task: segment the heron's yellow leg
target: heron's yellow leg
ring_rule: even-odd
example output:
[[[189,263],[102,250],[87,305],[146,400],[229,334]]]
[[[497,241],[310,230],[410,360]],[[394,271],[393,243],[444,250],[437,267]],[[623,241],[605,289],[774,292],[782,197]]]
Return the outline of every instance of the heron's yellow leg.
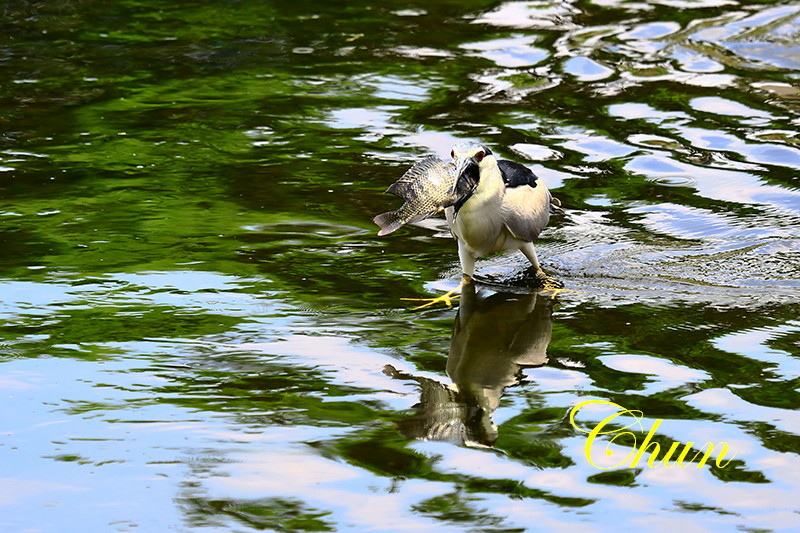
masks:
[[[466,276],[464,276],[459,284],[459,286],[443,295],[432,298],[400,298],[403,300],[408,301],[427,302],[422,305],[413,308],[413,310],[418,310],[436,305],[443,302],[448,307],[452,307],[453,301],[459,298],[461,294],[458,294],[464,285],[471,280]]]

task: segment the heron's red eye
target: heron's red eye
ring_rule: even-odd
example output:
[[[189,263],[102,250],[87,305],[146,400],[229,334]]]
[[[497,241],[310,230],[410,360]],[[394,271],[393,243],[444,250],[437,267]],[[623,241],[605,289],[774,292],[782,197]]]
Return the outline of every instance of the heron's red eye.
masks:
[[[475,160],[476,158],[477,162],[481,162],[483,159],[485,155],[486,154],[482,151],[480,151],[475,154]]]
[[[451,154],[450,154],[453,159],[455,158],[454,150],[451,150]]]

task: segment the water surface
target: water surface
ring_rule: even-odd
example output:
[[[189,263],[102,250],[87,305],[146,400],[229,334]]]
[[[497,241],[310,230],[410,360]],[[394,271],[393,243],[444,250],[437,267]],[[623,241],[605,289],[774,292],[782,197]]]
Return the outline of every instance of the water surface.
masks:
[[[669,531],[791,530],[797,524],[800,483],[800,178],[799,7],[790,2],[669,1],[373,3],[243,2],[4,2],[0,42],[0,368],[0,531],[616,531],[620,526]],[[478,270],[498,282],[466,293],[459,307],[414,311],[400,298],[425,296],[454,287],[460,276],[455,245],[436,222],[378,238],[370,218],[397,203],[381,192],[414,161],[431,152],[446,158],[453,143],[471,138],[535,170],[567,207],[537,245],[542,266],[572,289],[552,299],[502,283],[520,276],[527,266],[523,255],[496,255],[479,261]],[[659,418],[658,443],[726,441],[737,456],[729,465],[680,468],[594,468],[584,456],[586,436],[569,423],[569,409],[592,398],[643,411],[646,429]],[[609,412],[589,409],[577,418],[589,428]],[[623,457],[631,445],[618,441],[611,447]]]

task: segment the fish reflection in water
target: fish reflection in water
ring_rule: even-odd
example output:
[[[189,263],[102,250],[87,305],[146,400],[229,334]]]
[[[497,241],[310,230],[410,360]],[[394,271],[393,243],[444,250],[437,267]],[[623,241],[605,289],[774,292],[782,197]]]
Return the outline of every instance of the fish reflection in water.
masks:
[[[445,384],[432,379],[401,373],[389,365],[384,369],[387,374],[395,378],[417,381],[421,390],[420,402],[415,405],[415,414],[399,423],[400,430],[408,438],[454,442],[458,444],[492,446],[497,438],[497,430],[492,418],[505,388],[521,383],[523,367],[543,366],[548,361],[547,350],[552,334],[552,299],[533,294],[493,293],[487,296],[476,292],[474,283],[464,287],[458,313],[455,320],[446,371],[453,384]]]

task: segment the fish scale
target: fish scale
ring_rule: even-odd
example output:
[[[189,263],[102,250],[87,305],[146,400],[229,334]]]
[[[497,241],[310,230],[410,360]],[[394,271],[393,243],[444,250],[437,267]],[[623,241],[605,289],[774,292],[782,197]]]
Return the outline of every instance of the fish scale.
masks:
[[[436,156],[429,156],[415,164],[384,192],[403,198],[404,202],[400,209],[380,214],[373,218],[373,222],[380,227],[379,236],[390,234],[405,224],[416,222],[432,216],[458,201],[475,185],[468,180],[460,180],[455,173],[455,167],[452,163],[444,161]]]

